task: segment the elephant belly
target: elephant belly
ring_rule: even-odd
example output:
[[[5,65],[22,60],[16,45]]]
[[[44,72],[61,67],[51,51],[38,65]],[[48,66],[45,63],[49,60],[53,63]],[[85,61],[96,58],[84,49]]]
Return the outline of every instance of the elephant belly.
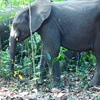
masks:
[[[62,46],[71,50],[78,51],[85,51],[92,50],[93,46],[93,39],[88,39],[88,37],[86,38],[81,37],[83,38],[80,37],[70,37],[66,38],[67,37],[63,38],[61,44]]]

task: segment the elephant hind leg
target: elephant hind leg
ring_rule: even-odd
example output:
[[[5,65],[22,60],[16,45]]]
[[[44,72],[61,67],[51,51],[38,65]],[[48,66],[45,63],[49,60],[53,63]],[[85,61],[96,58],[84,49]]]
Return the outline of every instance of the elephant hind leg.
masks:
[[[95,73],[93,78],[90,84],[92,86],[100,86],[100,34],[98,33],[95,40],[94,47],[94,51],[97,61],[97,65]]]
[[[97,67],[93,78],[91,82],[90,81],[90,86],[100,86],[100,58],[97,58]]]

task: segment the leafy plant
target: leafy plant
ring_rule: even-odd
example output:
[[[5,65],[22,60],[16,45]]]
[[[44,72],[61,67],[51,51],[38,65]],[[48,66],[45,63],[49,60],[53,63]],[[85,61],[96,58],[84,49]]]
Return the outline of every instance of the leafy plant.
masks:
[[[10,72],[9,63],[9,51],[7,50],[5,51],[0,51],[0,76],[6,78],[7,80],[10,76]]]

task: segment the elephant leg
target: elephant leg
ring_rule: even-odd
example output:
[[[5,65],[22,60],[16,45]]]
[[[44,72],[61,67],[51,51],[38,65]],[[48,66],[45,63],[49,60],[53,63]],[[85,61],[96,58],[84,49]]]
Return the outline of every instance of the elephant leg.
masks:
[[[60,73],[61,73],[59,65],[59,61],[56,61],[52,66],[52,76],[54,81],[58,83],[59,81],[60,83]]]
[[[90,86],[100,86],[100,58],[97,58],[97,65],[95,73],[93,78],[91,82],[90,81]]]
[[[60,66],[59,66],[59,61],[54,61],[54,59],[58,56],[59,53],[59,49],[56,48],[56,49],[53,49],[53,48],[51,49],[50,47],[49,50],[45,51],[48,52],[46,53],[46,59],[47,59],[47,63],[50,69],[50,73],[51,73],[51,79],[52,79],[52,81],[54,84],[58,84],[60,82]],[[50,55],[50,59],[48,59],[48,54]],[[47,54],[47,53],[49,53]],[[52,49],[53,49],[53,50]]]
[[[58,83],[60,80],[60,72],[59,61],[57,61],[52,64],[52,63],[55,57],[56,58],[58,56],[59,52],[59,50],[51,48],[53,46],[48,47],[50,46],[44,46],[43,49],[42,54],[42,58],[40,60],[40,67],[41,75],[40,76],[42,80],[45,78],[46,78],[46,74],[47,74],[49,67],[51,70],[51,74],[53,75],[49,77],[52,77],[53,81],[54,82]]]
[[[100,87],[100,44],[99,46],[100,42],[100,34],[98,33],[96,37],[96,39],[94,45],[94,51],[97,61],[97,65],[95,73],[93,78],[90,84],[92,86],[97,85],[98,86],[99,85]]]
[[[42,40],[43,46],[43,54],[44,52],[43,56],[44,56],[46,61],[45,66],[47,63],[50,72],[49,76],[50,74],[50,78],[52,81],[51,82],[55,83],[56,86],[56,83],[61,83],[59,82],[60,80],[60,70],[59,61],[54,61],[55,58],[59,55],[60,47],[60,40],[61,42],[60,37],[60,33],[57,27],[54,23],[55,22],[51,22],[48,24],[47,22],[46,24],[42,29],[41,34],[40,35]]]

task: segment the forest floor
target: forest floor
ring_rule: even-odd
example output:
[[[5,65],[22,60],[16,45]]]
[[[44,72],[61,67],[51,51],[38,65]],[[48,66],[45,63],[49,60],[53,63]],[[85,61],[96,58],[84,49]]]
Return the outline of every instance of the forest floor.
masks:
[[[95,72],[90,72],[84,73],[85,78],[81,77],[83,74],[83,72],[81,76],[81,73],[73,73],[63,74],[61,77],[61,83],[66,87],[62,88],[51,88],[49,83],[45,83],[42,85],[35,84],[35,82],[32,78],[32,80],[29,80],[28,77],[25,81],[25,78],[23,81],[19,81],[19,79],[15,79],[15,78],[8,80],[3,79],[5,78],[0,78],[0,100],[100,100],[100,87],[89,87],[89,85],[88,84],[93,76],[93,73]]]

